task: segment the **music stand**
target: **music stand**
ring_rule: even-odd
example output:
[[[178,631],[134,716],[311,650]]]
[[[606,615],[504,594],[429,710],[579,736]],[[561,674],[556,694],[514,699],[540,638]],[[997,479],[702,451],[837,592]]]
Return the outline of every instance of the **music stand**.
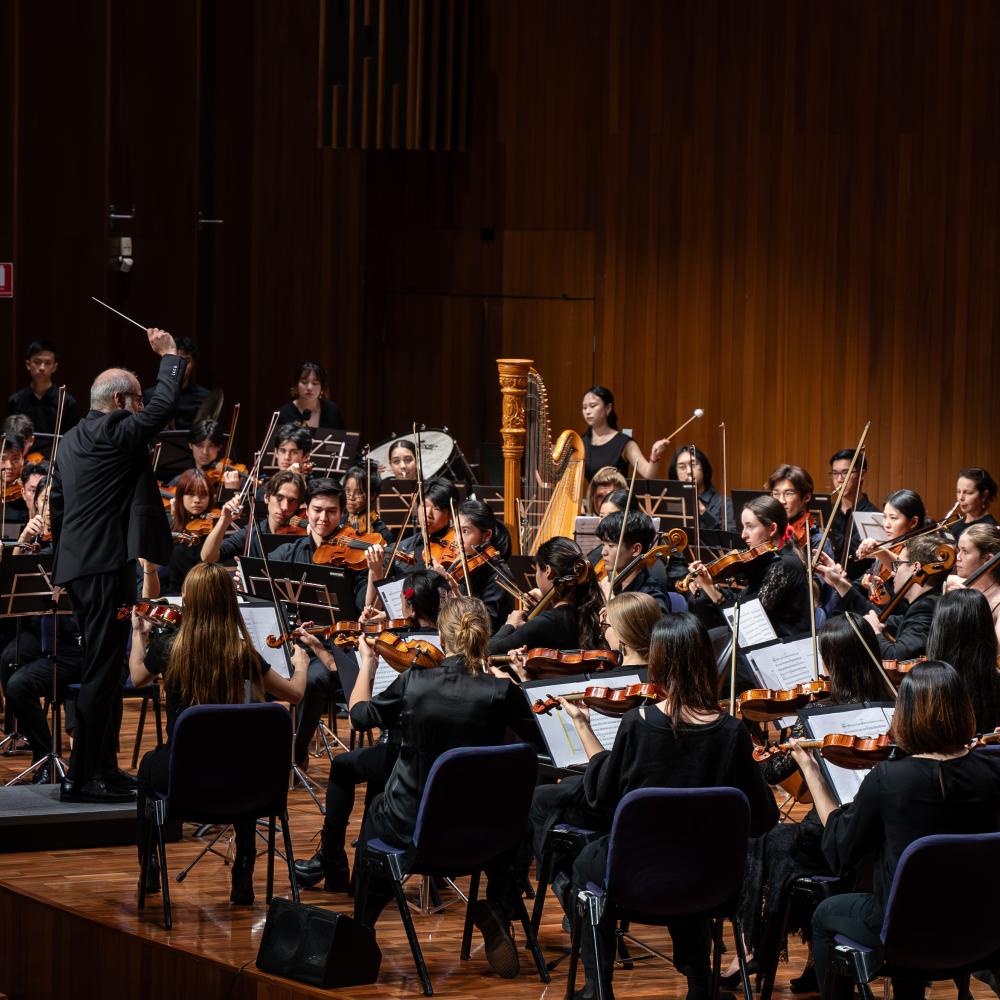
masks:
[[[192,451],[188,448],[189,430],[166,430],[160,432],[153,440],[154,448],[157,444],[161,445],[159,460],[157,464],[156,473],[158,479],[166,481],[194,466]]]
[[[832,515],[832,507],[829,494],[814,494],[808,508],[809,513],[815,515],[817,522],[817,529],[821,534],[825,529],[826,525]],[[766,490],[732,490],[732,500],[734,512],[738,513],[748,501],[763,496],[770,497],[770,492]]]
[[[390,530],[396,535],[397,541],[401,540],[401,533],[408,525],[406,520],[413,504],[413,495],[417,489],[416,480],[390,480],[383,483],[381,492],[376,501],[376,508],[378,515]]]
[[[659,532],[664,533],[672,528],[680,528],[684,530],[696,555],[700,552],[701,545],[697,486],[689,481],[669,480],[636,480],[633,498],[639,508],[652,518],[660,518]]]
[[[49,433],[39,432],[33,433],[33,442],[31,450],[39,452],[43,455],[43,461],[47,462],[50,461],[52,443],[54,435]]]
[[[483,485],[473,483],[469,488],[470,494],[488,506],[499,522],[503,522],[504,504],[504,492],[502,487]]]
[[[51,783],[60,782],[67,772],[67,765],[59,756],[56,749],[60,720],[58,701],[57,665],[58,647],[58,616],[73,614],[67,595],[63,590],[58,602],[53,601],[52,568],[53,554],[6,555],[0,567],[0,618],[43,617],[51,614],[53,619],[53,665],[51,698],[50,749],[46,755],[15,776],[7,784],[12,785],[51,763]]]
[[[312,444],[307,458],[314,464],[313,475],[339,477],[349,467],[357,452],[360,433],[355,431],[345,431],[321,428],[306,428],[312,436]],[[278,431],[282,425],[279,424],[264,445],[265,460],[260,469],[270,474],[279,470],[274,457]]]

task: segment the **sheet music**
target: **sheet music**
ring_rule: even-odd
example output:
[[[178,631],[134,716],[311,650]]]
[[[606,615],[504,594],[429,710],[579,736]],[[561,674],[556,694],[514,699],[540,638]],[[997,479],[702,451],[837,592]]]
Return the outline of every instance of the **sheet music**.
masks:
[[[373,681],[372,697],[382,693],[396,678],[400,676],[400,672],[379,657]],[[429,634],[422,634],[415,637],[425,641],[436,648],[443,651],[440,636],[434,633]],[[360,650],[355,653],[360,670]]]
[[[267,635],[280,635],[285,629],[279,624],[277,614],[273,606],[241,604],[240,611],[254,647],[271,668],[284,678],[288,678],[290,674],[288,659],[284,647],[273,649],[267,646],[266,639]]]
[[[854,512],[852,516],[855,528],[861,541],[871,538],[879,542],[887,541],[888,537],[884,527],[884,518],[881,511],[866,511],[862,512]]]
[[[778,637],[771,623],[758,598],[740,603],[740,617],[738,645],[744,649],[758,644],[774,642]],[[721,609],[731,629],[734,627],[735,607]]]
[[[753,650],[747,655],[755,674],[765,688],[775,690],[788,690],[801,683],[807,683],[814,680],[813,664],[813,646],[811,636],[787,642],[779,642]],[[795,715],[778,720],[778,724],[783,728],[793,725],[795,721]],[[823,672],[823,663],[820,657],[820,671]]]
[[[556,767],[586,764],[588,759],[574,724],[565,711],[554,709],[548,713],[536,715],[535,718],[543,738]],[[605,749],[611,749],[621,723],[621,718],[614,718],[591,712],[591,727]],[[532,700],[549,695],[564,695],[596,684],[578,679],[547,684],[543,687],[534,686],[524,693]],[[608,686],[618,688],[642,682],[638,674],[624,674],[608,679]]]
[[[380,581],[376,584],[376,588],[381,598],[387,614],[390,619],[398,619],[404,617],[402,605],[402,592],[406,581],[405,577],[394,581]]]
[[[846,708],[841,711],[820,712],[807,714],[804,718],[807,730],[813,738],[820,739],[832,733],[842,733],[866,738],[878,736],[888,731],[894,710],[890,707],[868,707],[864,708]],[[833,792],[841,805],[852,801],[870,769],[862,770],[846,769],[823,761],[822,766],[828,778]]]

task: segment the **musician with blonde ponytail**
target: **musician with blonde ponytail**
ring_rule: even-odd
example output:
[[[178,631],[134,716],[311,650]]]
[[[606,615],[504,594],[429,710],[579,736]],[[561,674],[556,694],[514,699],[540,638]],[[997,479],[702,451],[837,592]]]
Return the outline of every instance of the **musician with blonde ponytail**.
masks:
[[[382,794],[373,801],[363,822],[358,851],[374,838],[404,849],[411,845],[420,800],[433,763],[449,749],[504,744],[507,727],[531,733],[532,722],[526,699],[516,685],[485,670],[490,621],[482,601],[458,596],[444,602],[437,618],[445,658],[437,668],[408,668],[380,695],[371,695],[376,662],[374,654],[362,643],[361,669],[350,702],[351,723],[357,729],[401,727],[402,735],[399,758]],[[512,978],[519,969],[518,954],[489,892],[487,900],[479,902],[472,916],[485,937],[487,960],[499,975]],[[371,928],[394,893],[387,880],[371,878],[365,895],[355,898],[355,918]]]

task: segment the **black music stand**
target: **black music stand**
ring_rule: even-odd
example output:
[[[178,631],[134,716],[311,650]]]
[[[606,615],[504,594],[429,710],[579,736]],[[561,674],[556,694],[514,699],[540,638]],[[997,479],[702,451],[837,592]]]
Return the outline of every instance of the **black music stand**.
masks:
[[[346,431],[321,428],[307,428],[313,439],[308,459],[314,466],[311,475],[338,478],[342,475],[351,464],[357,452],[361,433],[354,431]],[[263,448],[266,458],[260,469],[270,474],[278,471],[278,466],[274,458],[274,451],[278,430],[282,425],[278,424]]]
[[[153,439],[153,446],[160,445],[160,453],[156,469],[157,478],[162,481],[166,481],[194,466],[192,451],[188,448],[189,430],[166,430],[161,432]]]
[[[58,756],[57,747],[60,719],[56,662],[58,654],[58,616],[73,614],[66,592],[62,593],[58,601],[53,601],[52,568],[53,556],[49,554],[5,555],[0,570],[0,619],[12,618],[53,616],[53,670],[50,703],[51,713],[51,742],[49,752],[6,784],[14,785],[41,768],[51,764],[51,783],[59,783],[67,772],[67,764]]]
[[[502,523],[504,512],[504,492],[502,487],[474,484],[469,487],[470,494],[474,494],[475,498],[486,504],[491,510],[499,522]]]
[[[407,517],[412,508],[415,512],[414,495],[417,489],[416,480],[398,480],[394,479],[383,482],[381,492],[376,501],[376,508],[379,516],[390,530],[396,534],[397,541],[402,540],[401,532],[408,526]]]
[[[696,485],[688,481],[668,480],[637,480],[634,489],[634,503],[652,518],[659,518],[659,530],[662,534],[673,528],[682,528],[687,535],[691,549],[698,555],[701,547],[698,496]]]

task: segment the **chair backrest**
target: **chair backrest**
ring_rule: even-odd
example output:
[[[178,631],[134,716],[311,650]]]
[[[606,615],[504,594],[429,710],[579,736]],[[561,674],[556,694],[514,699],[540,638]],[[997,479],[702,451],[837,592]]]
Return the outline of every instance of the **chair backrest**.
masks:
[[[416,850],[414,866],[450,867],[457,871],[479,867],[519,841],[526,834],[528,814],[536,781],[537,755],[526,743],[501,746],[459,748],[446,751],[433,763],[420,803],[413,840]]]
[[[291,760],[292,724],[287,708],[277,703],[242,705],[207,705],[188,708],[178,716],[170,743],[168,802],[169,815],[180,819],[225,821],[233,819],[279,814],[285,809]]]
[[[728,914],[734,911],[743,880],[749,834],[750,812],[747,797],[738,789],[727,787],[683,789],[645,788],[630,792],[619,802],[612,824],[604,888],[615,905],[627,911],[658,918],[687,916],[704,913]]]
[[[683,596],[672,591],[665,595],[668,601],[670,613],[678,613],[688,611],[688,604],[686,600]]]
[[[921,838],[908,845],[901,857],[893,878],[881,933],[886,961],[906,967],[922,970],[962,968],[1000,951],[1000,915],[997,904],[1000,894],[1000,833],[983,834],[935,835]]]

